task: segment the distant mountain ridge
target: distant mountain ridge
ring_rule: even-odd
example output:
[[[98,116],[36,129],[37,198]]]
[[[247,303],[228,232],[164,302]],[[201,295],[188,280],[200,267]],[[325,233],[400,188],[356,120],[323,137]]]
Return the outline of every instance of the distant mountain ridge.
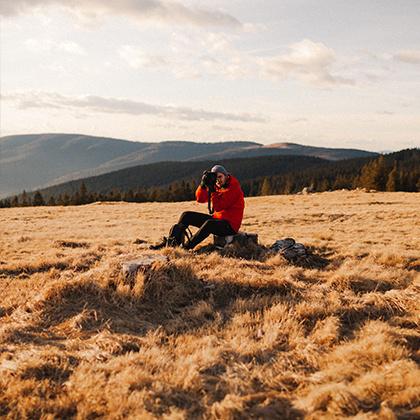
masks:
[[[130,167],[164,161],[186,161],[219,160],[232,158],[255,157],[273,155],[301,155],[317,157],[330,160],[336,160],[360,157],[372,157],[378,154],[366,151],[351,149],[338,149],[306,146],[289,143],[280,143],[272,145],[264,145],[255,142],[239,141],[205,143],[185,141],[143,142],[130,141],[112,138],[89,136],[77,134],[35,134],[0,137],[0,197],[22,192],[22,190],[32,190],[72,180],[95,176]]]
[[[268,145],[251,146],[243,149],[229,150],[222,152],[214,153],[205,157],[207,159],[221,159],[232,158],[253,157],[277,155],[300,156],[310,156],[333,161],[363,157],[373,157],[379,155],[376,153],[355,149],[333,148],[307,146],[294,143],[276,143]],[[198,157],[193,160],[202,160]]]

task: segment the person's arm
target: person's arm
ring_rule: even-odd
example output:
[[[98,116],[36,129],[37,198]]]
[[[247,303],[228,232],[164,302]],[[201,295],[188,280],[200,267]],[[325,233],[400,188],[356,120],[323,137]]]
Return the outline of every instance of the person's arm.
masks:
[[[208,200],[208,192],[207,188],[203,187],[200,184],[197,189],[195,194],[196,196],[196,201],[200,203],[206,203]]]
[[[225,190],[221,191],[216,191],[212,196],[212,200],[215,211],[219,211],[224,210],[229,208],[236,203],[236,202],[240,197],[241,193],[239,185],[231,186]]]

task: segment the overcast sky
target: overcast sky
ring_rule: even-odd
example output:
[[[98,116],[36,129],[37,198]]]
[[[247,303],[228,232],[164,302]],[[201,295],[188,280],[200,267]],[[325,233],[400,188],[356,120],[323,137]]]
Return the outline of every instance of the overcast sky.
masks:
[[[50,132],[79,133],[143,141],[182,140],[204,141],[249,140],[265,143],[292,142],[311,145],[360,148],[378,151],[420,146],[420,0],[212,0],[167,1],[163,0],[0,0],[1,30],[1,135]]]

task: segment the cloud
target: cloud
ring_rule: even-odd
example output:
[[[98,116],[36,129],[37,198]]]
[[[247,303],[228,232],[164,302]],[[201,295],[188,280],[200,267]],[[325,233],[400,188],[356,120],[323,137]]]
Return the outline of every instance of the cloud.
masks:
[[[260,23],[245,23],[244,22],[243,27],[244,32],[249,33],[259,33],[268,31],[268,27],[266,24]]]
[[[339,76],[332,73],[331,68],[336,61],[336,57],[333,49],[329,48],[322,43],[316,43],[307,39],[289,46],[289,53],[260,59],[260,63],[263,75],[272,79],[283,80],[292,78],[300,80],[312,85],[321,86],[344,85],[353,85],[354,81],[350,79]]]
[[[307,118],[295,118],[288,121],[293,124],[306,123],[309,121]]]
[[[137,69],[142,68],[149,68],[164,67],[169,65],[169,59],[161,55],[148,54],[140,47],[129,45],[123,45],[119,50],[119,56],[123,59],[128,63],[130,67]]]
[[[228,132],[240,132],[244,131],[243,129],[236,127],[226,126],[220,125],[214,124],[216,125],[212,125],[212,129],[219,131]]]
[[[406,63],[415,64],[420,64],[420,50],[402,50],[395,54],[394,54],[393,58],[398,61],[401,61]]]
[[[136,45],[123,45],[118,50],[118,55],[131,67],[136,69],[153,68],[160,70],[166,70],[179,79],[195,79],[207,76],[221,76],[231,80],[242,78],[250,74],[250,66],[251,60],[237,49],[233,43],[234,35],[209,32],[198,35],[196,30],[185,32],[172,32],[169,43],[157,54],[153,51],[148,51],[144,46]]]
[[[337,61],[334,51],[321,43],[316,43],[307,39],[289,46],[289,52],[280,55],[260,56],[256,55],[254,51],[243,51],[235,46],[235,42],[238,38],[237,34],[229,34],[208,32],[198,37],[196,33],[173,32],[167,49],[162,49],[160,55],[150,52],[146,52],[143,47],[132,45],[126,45],[121,47],[118,52],[121,58],[128,63],[130,67],[137,69],[144,68],[153,68],[169,70],[176,78],[185,79],[193,79],[209,76],[223,77],[228,80],[235,80],[260,77],[271,80],[296,80],[316,87],[327,87],[356,84],[354,80],[339,73],[347,71],[348,65],[343,65],[339,71]]]
[[[72,41],[66,41],[68,42],[63,42],[59,43],[58,48],[60,50],[71,54],[82,55],[86,55],[86,51],[79,45],[76,43]]]
[[[0,99],[11,101],[17,104],[18,108],[23,110],[36,108],[45,109],[56,109],[97,112],[110,114],[151,115],[177,120],[196,121],[214,121],[212,120],[247,122],[256,122],[261,123],[266,121],[263,117],[245,113],[239,114],[209,111],[201,109],[195,109],[187,107],[181,107],[166,105],[157,105],[121,98],[114,98],[95,96],[90,95],[84,96],[69,96],[48,92],[25,92],[2,95]]]
[[[25,47],[31,51],[38,53],[41,52],[54,52],[59,51],[71,54],[78,55],[86,55],[86,51],[78,44],[72,41],[58,42],[46,39],[36,39],[30,38],[25,41]]]
[[[29,13],[36,9],[54,6],[65,8],[77,14],[93,19],[107,16],[122,15],[143,22],[147,20],[163,23],[177,24],[181,25],[186,24],[197,26],[223,26],[240,27],[241,23],[234,17],[221,11],[215,10],[209,10],[192,7],[188,7],[177,1],[161,0],[124,0],[114,1],[92,0],[69,0],[65,6],[61,0],[15,0],[11,1],[3,0],[0,3],[0,15],[8,17]]]
[[[171,72],[178,78],[196,78],[206,76],[220,76],[230,80],[237,80],[248,76],[252,74],[252,70],[256,67],[254,58],[247,55],[235,47],[234,41],[238,39],[237,34],[231,34],[207,32],[205,34],[173,32],[171,36],[170,49]]]

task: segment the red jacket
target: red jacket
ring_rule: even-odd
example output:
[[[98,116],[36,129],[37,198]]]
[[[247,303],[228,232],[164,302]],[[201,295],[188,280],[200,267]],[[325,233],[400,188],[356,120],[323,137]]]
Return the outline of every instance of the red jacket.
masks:
[[[215,211],[212,217],[216,219],[227,220],[233,229],[238,232],[242,222],[245,204],[244,201],[244,195],[238,180],[230,174],[225,188],[219,188],[216,184],[216,191],[211,194],[211,201]],[[200,203],[204,203],[208,201],[208,190],[199,186],[196,191],[196,200]]]

